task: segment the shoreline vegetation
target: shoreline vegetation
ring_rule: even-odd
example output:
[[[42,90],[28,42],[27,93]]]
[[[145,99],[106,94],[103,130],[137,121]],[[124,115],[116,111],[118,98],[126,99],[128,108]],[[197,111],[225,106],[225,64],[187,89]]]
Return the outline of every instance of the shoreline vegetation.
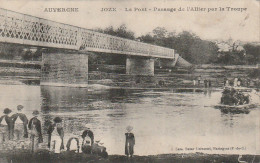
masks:
[[[142,163],[155,163],[159,162],[168,163],[191,163],[195,162],[197,163],[201,162],[208,163],[237,163],[240,156],[240,161],[245,161],[251,163],[255,163],[260,161],[260,155],[249,155],[227,154],[213,154],[197,153],[175,154],[166,154],[152,155],[142,156],[134,155],[133,158],[128,158],[123,155],[110,155],[105,159],[99,156],[95,155],[88,154],[76,153],[72,151],[66,151],[59,154],[52,153],[47,150],[39,150],[33,153],[29,150],[14,150],[10,151],[0,152],[0,163],[22,163],[26,162],[35,163],[72,163],[70,162],[77,163],[108,163],[121,163],[125,162]]]
[[[236,77],[240,77],[246,79],[250,79],[252,83],[249,88],[259,88],[260,84],[260,69],[259,65],[229,65],[209,64],[195,65],[192,70],[187,70],[179,68],[161,68],[157,66],[155,69],[155,77],[150,77],[132,76],[124,73],[125,67],[121,65],[109,65],[99,64],[97,65],[90,65],[89,72],[89,77],[88,86],[93,87],[93,88],[97,85],[103,86],[107,88],[118,88],[141,89],[154,88],[152,89],[175,88],[204,88],[203,80],[200,86],[193,84],[193,80],[197,80],[198,76],[202,76],[202,80],[206,79],[211,80],[212,84],[212,88],[221,88],[223,85],[223,81],[225,77],[232,81]],[[0,58],[0,84],[7,84],[18,85],[22,84],[31,85],[40,85],[40,74],[41,62],[39,61],[4,60]]]

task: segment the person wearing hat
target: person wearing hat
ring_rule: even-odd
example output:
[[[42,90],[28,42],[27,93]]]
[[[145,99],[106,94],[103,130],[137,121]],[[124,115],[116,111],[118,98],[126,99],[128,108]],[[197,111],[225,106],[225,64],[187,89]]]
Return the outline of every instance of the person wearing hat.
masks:
[[[129,126],[126,128],[127,132],[128,133],[125,133],[126,138],[125,147],[125,153],[127,156],[128,158],[129,156],[132,157],[134,152],[135,138],[133,133],[131,133],[131,132],[133,128],[132,126]]]
[[[28,132],[27,130],[28,120],[25,114],[23,112],[22,114],[23,107],[22,105],[18,105],[17,108],[17,113],[12,115],[11,117],[13,121],[14,125],[14,134],[17,140],[20,140],[21,135],[23,135],[24,138],[28,138]]]
[[[93,145],[94,141],[94,134],[93,133],[88,126],[89,125],[85,125],[85,129],[86,128],[83,132],[81,136],[82,136],[83,140],[83,145],[85,141],[85,140],[87,136],[91,139],[91,145]]]
[[[29,129],[31,134],[31,141],[32,151],[36,150],[38,147],[40,142],[41,144],[43,141],[42,133],[41,128],[41,122],[38,118],[39,112],[40,111],[36,110],[31,114],[33,114],[33,118],[30,119],[28,126]],[[36,140],[38,141],[35,141]]]
[[[48,146],[50,150],[54,151],[54,153],[60,153],[61,150],[64,149],[64,131],[62,125],[62,119],[59,117],[55,117],[53,121],[54,121],[54,124],[51,124],[48,129],[47,134],[48,132]]]
[[[0,117],[0,122],[1,130],[2,134],[1,132],[1,138],[0,142],[4,142],[8,140],[11,140],[13,136],[13,123],[12,118],[8,115],[12,112],[9,108],[5,108],[3,114],[4,112],[4,115]]]

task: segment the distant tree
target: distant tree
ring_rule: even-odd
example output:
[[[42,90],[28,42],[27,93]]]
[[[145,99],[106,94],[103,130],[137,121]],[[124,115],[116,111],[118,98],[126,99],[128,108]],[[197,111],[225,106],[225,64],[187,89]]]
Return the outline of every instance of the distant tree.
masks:
[[[22,52],[24,47],[23,46],[15,45],[17,44],[12,44],[0,43],[0,58],[7,59],[12,59],[16,56],[20,56]]]
[[[171,32],[169,32],[164,28],[158,27],[153,30],[152,36],[151,34],[147,34],[140,37],[140,40],[143,42],[150,43],[170,48],[175,49],[176,52],[180,54],[183,58],[192,63],[207,63],[211,62],[217,58],[217,54],[218,48],[217,46],[214,42],[203,40],[202,41],[199,37],[192,33],[188,31],[183,31],[183,32],[178,34],[177,35],[175,31]]]
[[[245,53],[247,60],[248,63],[251,64],[259,64],[260,62],[260,45],[245,44],[243,47],[245,49]]]
[[[125,24],[123,24],[120,26],[116,29],[115,30],[113,26],[110,26],[104,29],[99,29],[101,28],[96,29],[95,31],[102,33],[103,33],[115,36],[129,39],[133,40],[135,39],[134,32],[130,31],[132,30],[127,29],[127,28]]]
[[[138,40],[139,38],[141,42],[147,42],[145,43],[155,44],[155,39],[151,34],[147,34],[145,35],[138,38]]]
[[[163,27],[157,27],[152,31],[153,33],[155,38],[160,39],[165,38],[167,35],[168,31]]]
[[[128,38],[129,39],[134,40],[135,39],[134,32],[131,31],[127,29],[126,25],[124,24],[122,24],[116,31],[118,37]]]

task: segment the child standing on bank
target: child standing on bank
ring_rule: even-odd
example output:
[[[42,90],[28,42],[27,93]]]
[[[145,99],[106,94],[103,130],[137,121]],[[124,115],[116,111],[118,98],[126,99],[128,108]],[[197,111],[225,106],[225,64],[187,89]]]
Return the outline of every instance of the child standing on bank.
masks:
[[[129,126],[126,128],[127,132],[128,133],[125,133],[126,138],[125,147],[125,153],[127,156],[128,158],[129,156],[132,157],[134,153],[135,138],[134,135],[131,131],[133,130],[133,127],[131,126]]]

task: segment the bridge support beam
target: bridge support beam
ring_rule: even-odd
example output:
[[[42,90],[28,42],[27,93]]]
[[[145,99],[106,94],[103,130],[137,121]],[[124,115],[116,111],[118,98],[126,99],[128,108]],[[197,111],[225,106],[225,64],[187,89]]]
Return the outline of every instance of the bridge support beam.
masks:
[[[153,58],[149,58],[133,56],[131,57],[127,57],[126,62],[126,74],[132,75],[149,76],[154,76],[154,60]]]
[[[60,52],[46,52],[42,54],[41,78],[41,85],[61,86],[78,87],[86,87],[88,83],[88,55],[86,54],[80,54],[76,52],[67,51],[65,51]]]

